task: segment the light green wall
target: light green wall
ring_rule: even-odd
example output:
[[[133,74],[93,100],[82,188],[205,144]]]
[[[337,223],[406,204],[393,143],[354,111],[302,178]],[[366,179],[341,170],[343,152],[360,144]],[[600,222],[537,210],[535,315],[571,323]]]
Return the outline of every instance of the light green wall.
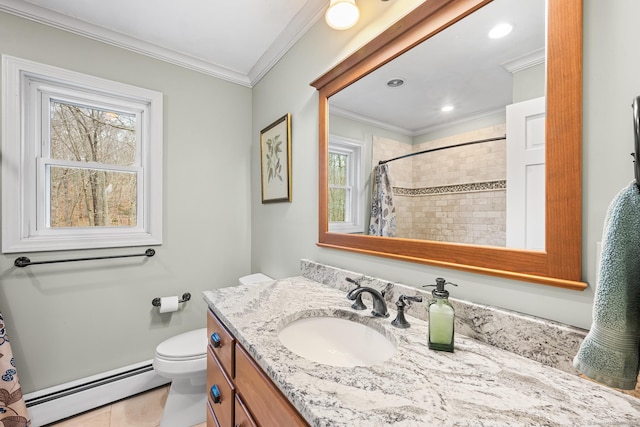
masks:
[[[546,89],[546,63],[542,63],[522,70],[513,74],[513,102],[515,103],[528,100],[535,98],[544,96]]]
[[[157,344],[168,337],[184,331],[207,326],[202,290],[236,284],[239,276],[250,273],[250,209],[251,90],[247,88],[6,14],[0,13],[0,53],[28,59],[162,92],[164,96],[164,243],[156,248],[156,256],[145,261],[141,258],[44,265],[18,269],[13,266],[14,259],[21,254],[0,254],[0,310],[4,316],[17,362],[23,391],[27,393],[152,358]],[[150,303],[154,297],[178,295],[190,291],[193,297],[181,312],[160,316]],[[33,261],[99,255],[143,253],[145,248],[27,254]]]
[[[416,135],[413,139],[413,144],[418,144],[442,138],[492,126],[498,125],[506,123],[506,111],[472,120],[457,124],[420,135]]]
[[[433,282],[436,277],[441,276],[459,284],[453,295],[460,298],[507,308],[587,328],[590,324],[594,289],[592,284],[587,290],[580,292],[362,255],[317,247],[317,94],[308,84],[329,69],[340,59],[360,45],[354,40],[367,22],[361,22],[354,29],[340,33],[328,29],[323,22],[318,22],[253,90],[254,125],[252,186],[255,192],[260,184],[257,172],[257,130],[286,111],[292,113],[293,129],[293,204],[262,205],[253,198],[252,230],[252,269],[280,277],[298,274],[298,260],[303,257],[415,286]],[[629,0],[609,2],[585,0],[583,136],[583,277],[591,284],[595,282],[596,242],[600,240],[605,212],[613,196],[633,178],[631,152],[633,148],[631,101],[640,91],[640,56],[635,55],[635,42],[625,29],[633,28],[640,13],[640,2]],[[383,13],[377,23],[387,18],[386,25],[393,20]]]
[[[368,2],[360,5],[361,17],[357,26],[347,31],[330,30],[323,20],[318,21],[253,89],[253,108],[252,189],[254,196],[252,200],[252,271],[260,271],[277,278],[299,274],[299,260],[304,257],[322,261],[345,258],[349,255],[344,252],[325,252],[316,247],[318,231],[318,101],[317,92],[310,84],[343,58],[375,36],[389,24],[423,1],[417,0],[404,0],[400,2]],[[292,113],[292,203],[261,204],[260,193],[259,131],[286,112]],[[381,260],[371,259],[372,265]]]

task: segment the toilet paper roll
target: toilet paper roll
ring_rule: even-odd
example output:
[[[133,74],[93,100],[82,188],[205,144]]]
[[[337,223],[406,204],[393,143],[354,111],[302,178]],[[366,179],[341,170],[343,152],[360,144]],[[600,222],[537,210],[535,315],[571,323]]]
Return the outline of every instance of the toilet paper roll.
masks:
[[[174,312],[178,310],[179,306],[179,300],[178,296],[169,296],[160,298],[160,305],[159,312],[162,313]]]

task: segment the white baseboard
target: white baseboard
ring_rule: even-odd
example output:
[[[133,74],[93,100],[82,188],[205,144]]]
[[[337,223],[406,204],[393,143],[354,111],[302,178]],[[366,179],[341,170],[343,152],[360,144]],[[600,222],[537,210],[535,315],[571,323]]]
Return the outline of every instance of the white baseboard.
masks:
[[[24,396],[32,423],[32,427],[40,427],[116,401],[169,383],[171,381],[156,374],[152,366],[152,360],[149,360],[60,385],[30,393]]]

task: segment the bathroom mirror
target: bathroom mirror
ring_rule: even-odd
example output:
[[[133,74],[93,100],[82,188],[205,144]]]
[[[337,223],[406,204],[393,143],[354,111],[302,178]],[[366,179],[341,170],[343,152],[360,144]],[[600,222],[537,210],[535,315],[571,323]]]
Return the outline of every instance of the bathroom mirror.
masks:
[[[329,189],[329,231],[373,234],[435,241],[544,250],[544,138],[546,14],[546,0],[495,0],[329,97],[329,172],[330,185],[334,183],[347,159],[338,149],[345,138],[360,149],[360,158],[353,158],[353,168],[360,172],[355,206],[347,212],[347,192],[333,184]],[[379,161],[385,163],[393,190],[391,201],[395,210],[395,227],[368,229],[370,214],[372,176]],[[537,138],[528,140],[528,134]]]
[[[319,246],[328,247],[505,277],[572,289],[584,289],[587,285],[581,281],[581,181],[582,5],[580,0],[547,0],[546,71],[546,104],[544,166],[542,178],[544,182],[544,235],[542,248],[533,250],[393,237],[384,237],[328,231],[328,166],[329,106],[332,95],[339,98],[342,91],[419,45],[429,43],[429,39],[447,28],[464,23],[464,18],[493,2],[485,0],[428,0],[369,43],[312,83],[319,93]],[[433,63],[436,67],[439,61],[434,57]]]

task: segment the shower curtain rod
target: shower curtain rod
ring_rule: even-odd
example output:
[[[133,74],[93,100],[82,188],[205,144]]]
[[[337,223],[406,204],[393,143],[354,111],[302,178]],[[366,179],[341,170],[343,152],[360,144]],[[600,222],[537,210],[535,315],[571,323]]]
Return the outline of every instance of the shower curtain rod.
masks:
[[[425,150],[418,152],[408,154],[386,160],[380,160],[378,165],[380,165],[393,161],[406,158],[411,157],[418,155],[437,151],[464,146],[482,143],[495,141],[507,139],[505,134],[504,136],[485,139],[467,142],[452,145],[448,146],[430,149]]]

